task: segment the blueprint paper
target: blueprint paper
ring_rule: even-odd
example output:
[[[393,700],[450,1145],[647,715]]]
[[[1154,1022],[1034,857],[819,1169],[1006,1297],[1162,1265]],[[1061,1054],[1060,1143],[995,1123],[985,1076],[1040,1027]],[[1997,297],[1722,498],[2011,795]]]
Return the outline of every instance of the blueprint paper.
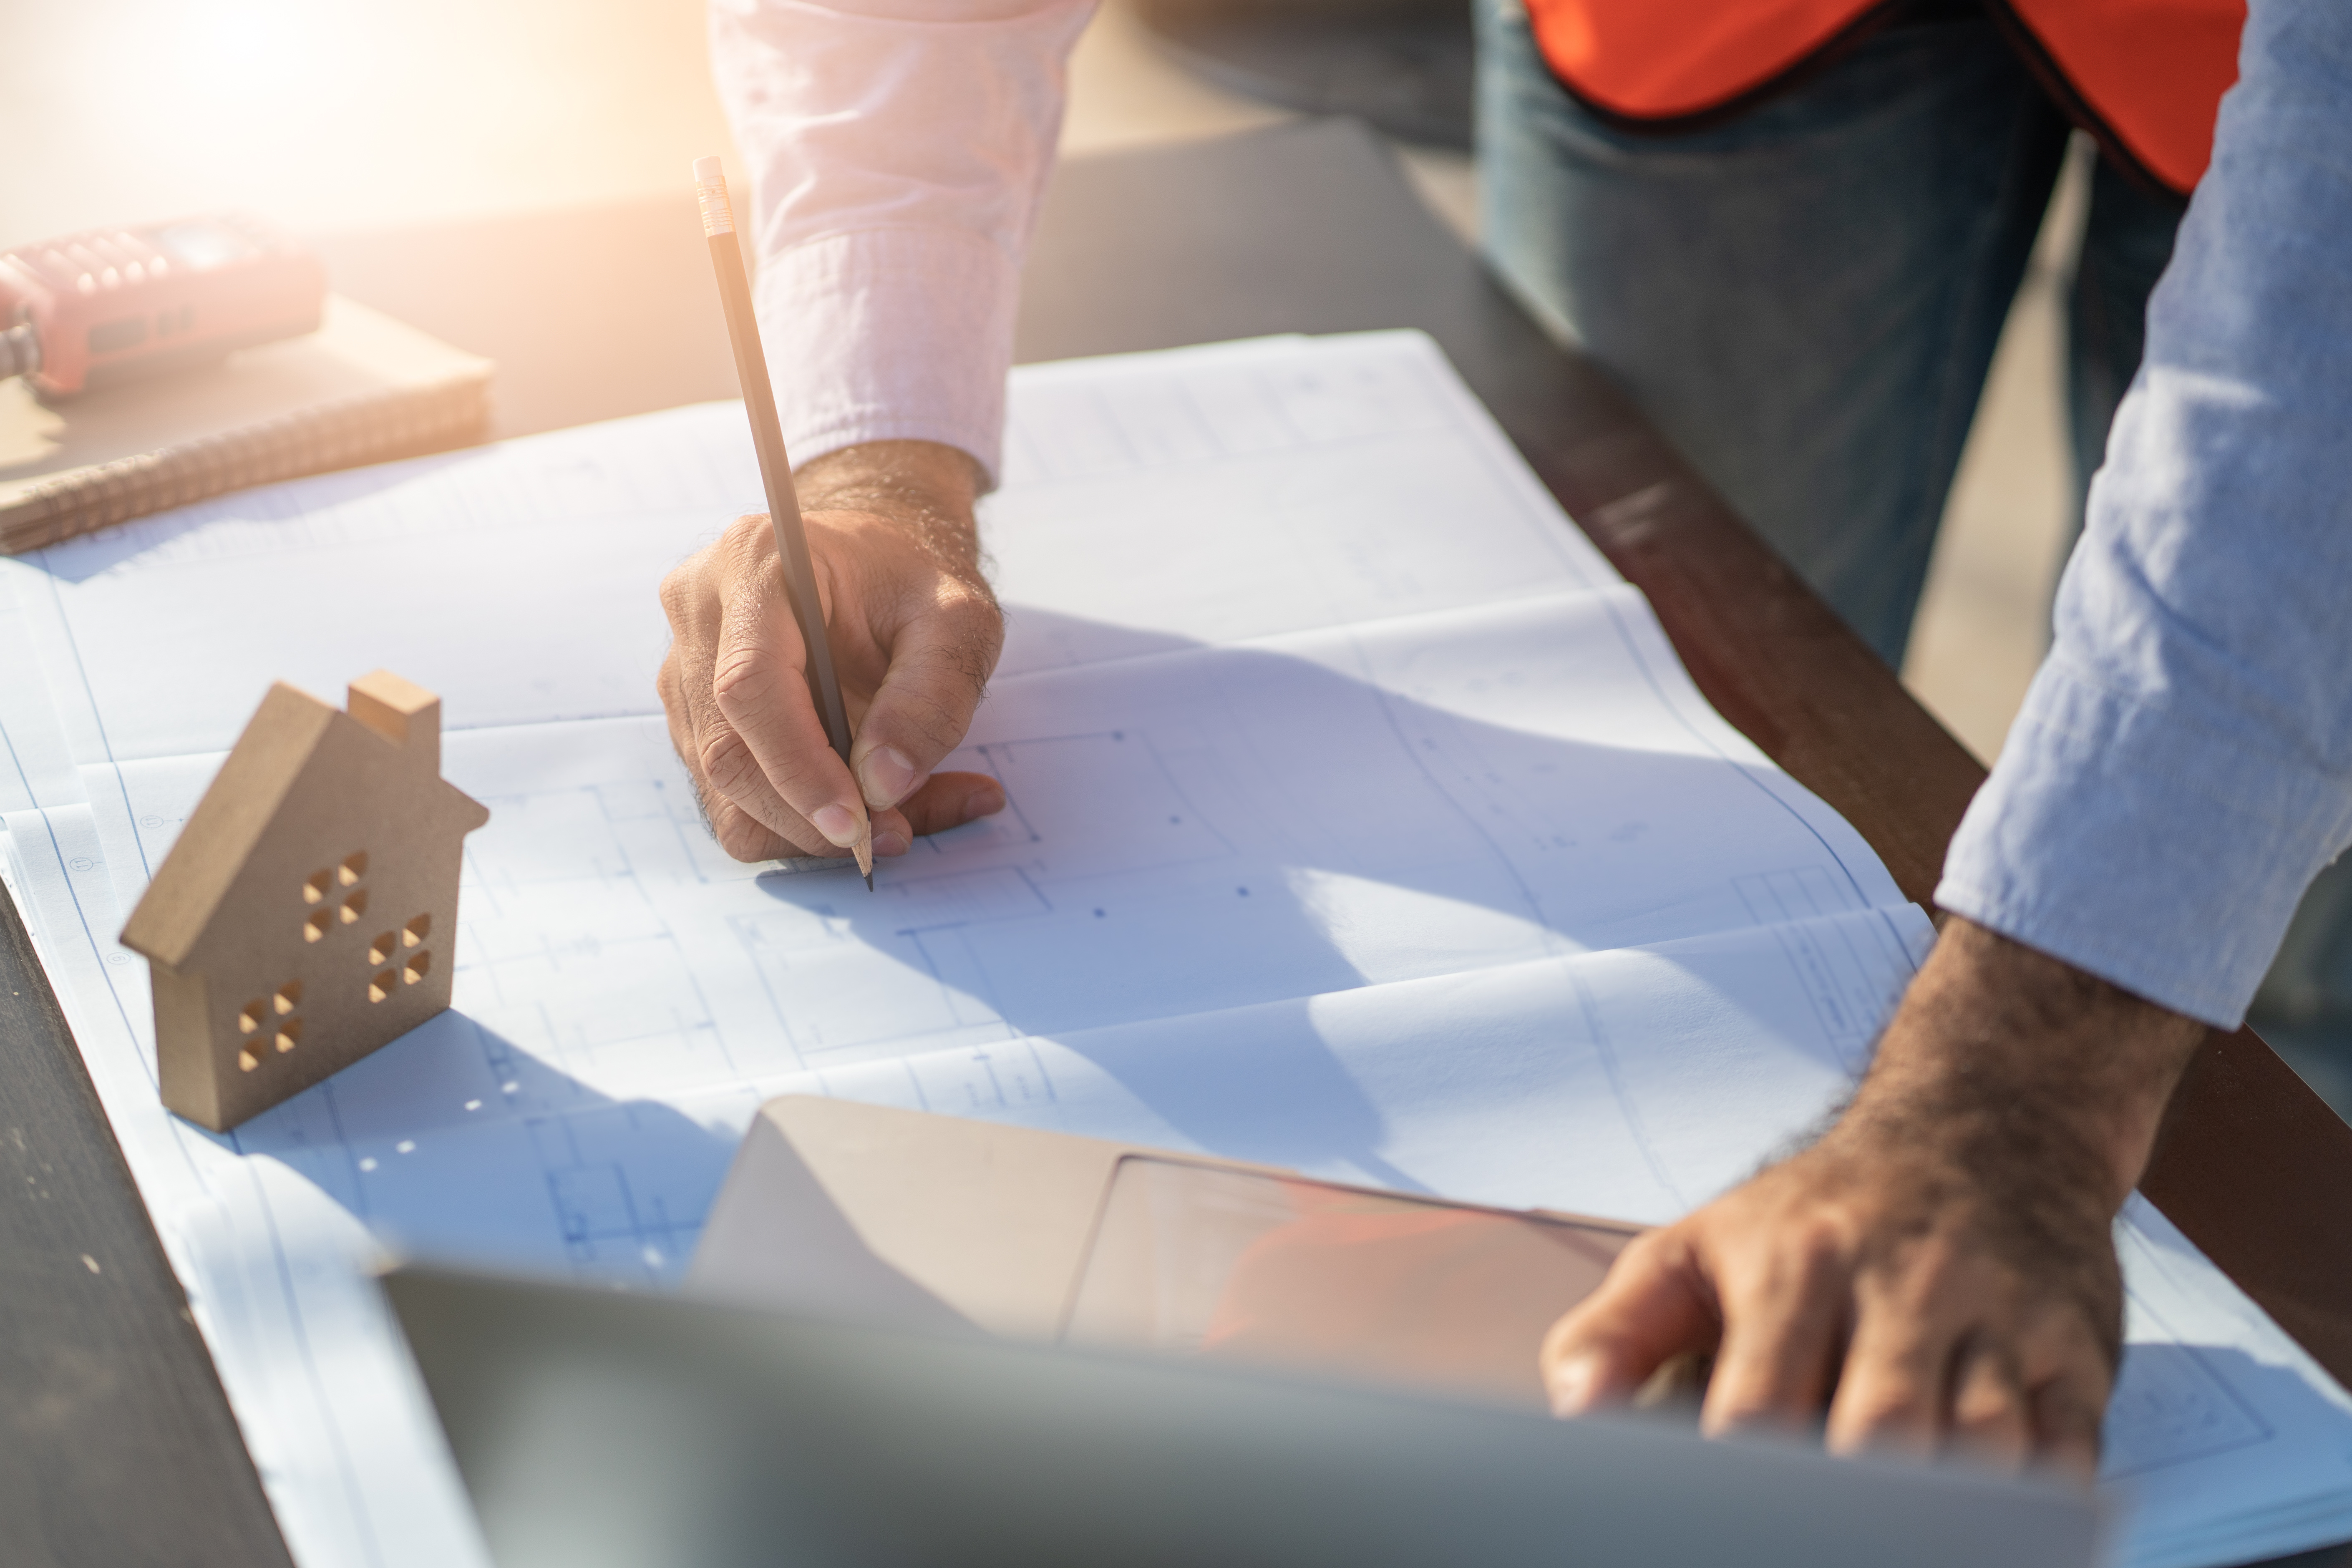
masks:
[[[709,843],[670,748],[651,680],[667,639],[653,584],[761,492],[739,406],[717,405],[231,496],[0,566],[0,658],[37,678],[0,681],[9,875],[302,1568],[482,1561],[433,1418],[362,1269],[389,1251],[659,1289],[678,1279],[740,1131],[772,1093],[823,1092],[1291,1164],[1321,1175],[1470,1198],[1664,1221],[1736,1182],[1841,1100],[1932,934],[1857,835],[1705,707],[1639,597],[1564,519],[1423,338],[1381,334],[1239,344],[1017,372],[1006,483],[984,518],[1010,629],[1004,662],[954,762],[1003,781],[1007,812],[921,844],[877,877],[736,865]],[[112,937],[271,679],[329,696],[381,665],[444,696],[446,773],[494,813],[468,841],[452,1012],[225,1137],[175,1121],[156,1103],[146,972]],[[2109,1485],[2133,1510],[2124,1560],[2147,1565],[2233,1561],[2352,1535],[2352,1425],[2342,1393],[2151,1208],[2120,1220],[2133,1340],[2109,1426]]]

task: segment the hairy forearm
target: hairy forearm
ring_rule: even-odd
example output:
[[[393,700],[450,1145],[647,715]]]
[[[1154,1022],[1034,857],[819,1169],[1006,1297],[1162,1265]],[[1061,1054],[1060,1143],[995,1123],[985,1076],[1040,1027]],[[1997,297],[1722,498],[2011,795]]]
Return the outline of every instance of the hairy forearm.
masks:
[[[1914,984],[1882,1042],[1871,1073],[1845,1119],[1853,1132],[1876,1142],[1918,1140],[1941,1150],[1961,1169],[1996,1191],[2016,1185],[2015,1200],[2032,1208],[2053,1183],[2112,1213],[2137,1183],[2148,1159],[2169,1097],[2205,1033],[2205,1026],[1965,920],[1954,919]]]
[[[977,463],[959,448],[928,441],[896,440],[866,443],[831,452],[804,465],[795,476],[802,507],[807,511],[854,511],[886,518],[899,526],[938,565],[982,593],[987,593],[974,511],[982,477]]]

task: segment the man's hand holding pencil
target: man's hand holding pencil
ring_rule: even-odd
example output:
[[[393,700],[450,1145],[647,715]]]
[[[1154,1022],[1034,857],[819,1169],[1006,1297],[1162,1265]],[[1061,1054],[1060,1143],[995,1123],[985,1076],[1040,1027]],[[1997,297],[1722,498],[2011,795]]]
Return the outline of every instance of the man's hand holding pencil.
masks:
[[[848,766],[832,750],[805,682],[806,649],[788,602],[769,518],[748,514],[667,576],[660,591],[675,639],[658,677],[671,733],[719,844],[744,861],[850,853],[869,826],[876,857],[904,855],[915,839],[1003,809],[1004,794],[988,774],[932,771],[961,741],[1002,647],[1002,616],[980,570],[972,507],[978,479],[971,460],[954,448],[920,442],[886,442],[851,448],[816,459],[799,474],[803,524],[854,738]]]
[[[824,455],[796,476],[786,448],[720,159],[709,156],[694,163],[696,194],[770,512],[743,517],[666,579],[661,594],[676,638],[658,677],[673,738],[715,837],[738,859],[848,850],[871,889],[874,857],[906,853],[914,837],[1003,807],[996,781],[974,774],[930,775],[962,738],[1002,646],[1002,618],[980,568],[973,505],[982,476],[965,454],[934,443],[886,440]]]

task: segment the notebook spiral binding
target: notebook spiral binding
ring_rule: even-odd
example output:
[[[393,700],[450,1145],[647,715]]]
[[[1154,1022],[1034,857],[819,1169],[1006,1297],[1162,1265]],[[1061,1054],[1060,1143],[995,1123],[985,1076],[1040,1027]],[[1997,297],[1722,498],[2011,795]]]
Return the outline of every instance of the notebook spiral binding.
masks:
[[[237,430],[178,444],[65,475],[0,506],[0,554],[22,554],[143,516],[253,486],[441,451],[477,443],[488,436],[490,411],[487,378],[467,376],[406,389],[354,395],[274,417]]]

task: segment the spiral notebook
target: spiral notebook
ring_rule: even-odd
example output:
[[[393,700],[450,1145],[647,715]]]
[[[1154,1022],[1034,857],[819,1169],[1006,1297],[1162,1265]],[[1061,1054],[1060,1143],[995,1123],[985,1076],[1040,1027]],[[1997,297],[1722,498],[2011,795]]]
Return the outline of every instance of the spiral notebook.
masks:
[[[221,363],[179,375],[97,391],[51,406],[37,400],[23,380],[0,381],[0,553],[19,554],[149,514],[247,487],[470,445],[488,434],[490,363],[345,298],[330,296],[319,331],[236,353]]]

